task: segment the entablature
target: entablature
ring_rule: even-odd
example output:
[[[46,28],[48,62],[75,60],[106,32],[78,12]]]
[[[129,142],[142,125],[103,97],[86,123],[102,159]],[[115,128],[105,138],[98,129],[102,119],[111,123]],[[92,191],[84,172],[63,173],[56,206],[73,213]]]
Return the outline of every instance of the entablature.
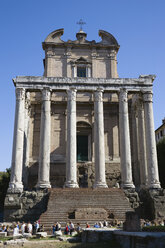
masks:
[[[52,90],[67,90],[71,87],[75,88],[79,91],[94,91],[98,88],[102,87],[104,91],[117,92],[122,88],[124,88],[131,92],[144,91],[152,91],[153,81],[155,77],[154,75],[142,75],[144,76],[139,76],[139,78],[118,78],[114,79],[94,78],[80,78],[58,77],[52,77],[22,76],[18,76],[15,78],[13,80],[14,85],[19,88],[23,88],[31,90],[35,90],[42,89],[46,87],[48,87]]]

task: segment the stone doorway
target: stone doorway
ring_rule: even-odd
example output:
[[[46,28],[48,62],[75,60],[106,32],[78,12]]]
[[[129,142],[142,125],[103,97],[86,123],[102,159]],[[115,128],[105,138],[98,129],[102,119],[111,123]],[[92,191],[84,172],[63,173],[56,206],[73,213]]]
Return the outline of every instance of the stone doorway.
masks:
[[[88,135],[77,135],[77,162],[89,161],[88,160]]]

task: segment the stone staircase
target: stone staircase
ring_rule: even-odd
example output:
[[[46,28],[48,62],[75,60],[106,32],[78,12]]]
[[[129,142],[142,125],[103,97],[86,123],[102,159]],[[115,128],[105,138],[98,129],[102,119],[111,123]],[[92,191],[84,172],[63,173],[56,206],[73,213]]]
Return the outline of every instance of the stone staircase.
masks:
[[[66,188],[64,189],[56,188],[53,189],[49,189],[49,198],[48,202],[47,211],[40,216],[40,222],[44,225],[45,229],[50,231],[52,226],[56,221],[61,222],[62,226],[66,226],[65,225],[67,221],[72,220],[75,224],[79,222],[81,226],[85,226],[86,221],[87,222],[92,225],[96,222],[100,221],[113,219],[124,220],[125,218],[125,212],[134,210],[130,206],[130,204],[124,193],[121,189],[113,188],[102,189],[80,188]]]

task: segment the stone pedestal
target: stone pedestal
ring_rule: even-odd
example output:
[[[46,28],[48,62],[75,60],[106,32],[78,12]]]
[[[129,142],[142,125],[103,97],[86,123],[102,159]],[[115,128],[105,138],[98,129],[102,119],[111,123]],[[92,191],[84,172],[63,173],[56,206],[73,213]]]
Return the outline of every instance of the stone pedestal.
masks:
[[[67,153],[66,160],[67,158],[66,165],[66,178],[65,187],[72,188],[76,188],[78,187],[77,180],[77,153],[76,134],[76,92],[77,90],[73,88],[71,88],[71,89],[67,91],[68,96],[67,107],[67,148],[66,155]]]
[[[128,107],[127,96],[127,92],[125,89],[121,89],[119,95],[119,117],[120,137],[120,150],[121,166],[122,188],[134,188],[134,185],[132,181],[132,174],[131,159],[130,140],[129,120],[128,119]]]
[[[23,88],[16,88],[16,98],[15,117],[14,134],[13,141],[12,160],[11,172],[11,176],[9,185],[8,192],[23,192],[22,175],[23,153],[24,130],[24,122],[25,102],[25,89]]]
[[[95,153],[95,181],[94,188],[106,188],[107,186],[105,176],[105,152],[104,145],[105,147],[104,140],[104,126],[103,105],[102,94],[103,90],[102,89],[98,89],[94,94],[94,116],[95,118],[94,123],[94,133]]]
[[[50,126],[51,121],[50,108],[51,110],[50,93],[50,89],[48,88],[44,88],[42,91],[42,103],[41,116],[40,135],[40,142],[39,161],[39,166],[38,179],[37,188],[49,188],[51,187],[50,182],[50,157],[50,130],[51,124]]]
[[[160,188],[159,176],[158,171],[157,157],[156,150],[155,136],[154,127],[153,111],[152,100],[152,92],[145,92],[143,93],[144,109],[145,127],[146,135],[146,143],[147,153],[148,173],[148,187],[152,189],[156,188]]]
[[[133,232],[137,232],[141,231],[140,223],[140,219],[138,215],[136,214],[138,213],[136,213],[132,211],[133,212],[129,211],[131,212],[126,212],[126,220],[123,225],[123,229],[124,231]]]

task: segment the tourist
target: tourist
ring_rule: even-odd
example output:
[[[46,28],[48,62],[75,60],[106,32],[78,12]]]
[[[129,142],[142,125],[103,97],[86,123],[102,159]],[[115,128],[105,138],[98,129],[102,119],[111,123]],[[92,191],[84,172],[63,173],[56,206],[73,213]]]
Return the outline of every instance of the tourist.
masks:
[[[55,231],[57,231],[61,230],[61,224],[57,222],[55,227]]]
[[[103,228],[103,226],[102,222],[99,222],[99,228]]]
[[[31,233],[32,235],[33,228],[31,223],[29,222],[28,221],[27,230],[28,228],[28,233]]]
[[[34,235],[38,232],[39,228],[39,224],[37,220],[35,223],[34,221],[33,228],[33,233]]]
[[[78,234],[82,231],[81,230],[80,223],[77,223],[77,225],[76,230]]]
[[[70,233],[69,223],[66,223],[65,230],[64,229],[64,234],[69,235],[67,234],[71,234]]]
[[[19,234],[19,230],[17,225],[15,223],[13,231],[13,236],[20,236],[22,234]]]
[[[38,230],[38,232],[44,232],[44,225],[41,225]]]
[[[70,221],[69,224],[70,234],[71,236],[73,231],[74,233],[74,226],[73,222]]]
[[[87,222],[86,224],[86,228],[90,228],[90,226]]]
[[[20,222],[17,222],[17,227],[19,231],[20,228]]]
[[[104,219],[103,225],[104,227],[108,227],[108,222],[105,220]]]
[[[97,222],[94,224],[94,228],[99,228],[99,226]]]
[[[56,230],[56,225],[55,223],[52,227],[52,233],[54,236],[54,234]]]
[[[2,232],[6,232],[6,225],[3,225],[2,228]]]
[[[24,221],[23,220],[21,227],[21,232],[23,236],[25,232],[25,226],[26,226]]]

